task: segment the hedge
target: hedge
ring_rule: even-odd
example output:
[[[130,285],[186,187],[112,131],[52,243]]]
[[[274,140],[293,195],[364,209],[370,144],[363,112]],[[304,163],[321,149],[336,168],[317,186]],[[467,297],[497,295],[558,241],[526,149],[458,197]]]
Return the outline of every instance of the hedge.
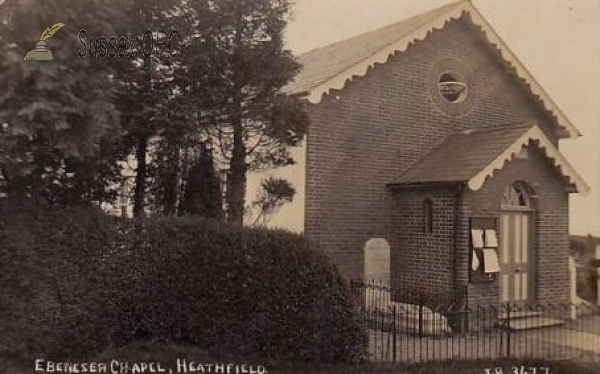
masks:
[[[193,218],[157,218],[142,220],[119,220],[98,211],[78,209],[62,212],[26,213],[0,207],[0,277],[7,301],[0,310],[0,335],[11,352],[42,353],[67,355],[96,353],[109,346],[120,346],[146,340],[192,344],[209,350],[253,355],[268,358],[321,361],[359,360],[363,355],[365,336],[358,311],[354,307],[345,284],[334,267],[317,249],[311,249],[302,236],[280,231],[233,227],[222,223]]]
[[[0,285],[2,292],[0,307],[0,352],[16,353],[25,352],[30,354],[44,352],[54,353],[88,351],[102,348],[108,342],[101,332],[103,323],[100,319],[101,311],[94,303],[109,291],[97,286],[102,283],[103,272],[97,271],[100,261],[107,248],[117,241],[115,227],[116,220],[97,210],[87,210],[75,209],[69,212],[52,213],[40,211],[27,206],[1,205],[0,211]]]

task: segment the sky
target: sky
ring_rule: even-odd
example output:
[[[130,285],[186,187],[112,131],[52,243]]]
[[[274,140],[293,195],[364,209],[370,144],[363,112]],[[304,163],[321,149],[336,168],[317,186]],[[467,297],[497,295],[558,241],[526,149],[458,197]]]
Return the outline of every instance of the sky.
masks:
[[[592,189],[586,197],[571,194],[570,229],[572,234],[585,235],[589,234],[600,235],[600,0],[473,0],[472,2],[575,126],[579,129],[583,136],[574,140],[568,139],[560,141],[560,150]],[[292,15],[285,34],[287,47],[297,54],[397,22],[415,15],[452,2],[447,0],[295,0]],[[298,191],[293,202],[285,206],[272,219],[269,226],[285,228],[297,232],[303,232],[304,202],[304,148],[292,150],[298,164],[279,170],[274,175],[287,178]],[[253,174],[249,179],[249,199],[252,199],[260,180],[270,174]]]

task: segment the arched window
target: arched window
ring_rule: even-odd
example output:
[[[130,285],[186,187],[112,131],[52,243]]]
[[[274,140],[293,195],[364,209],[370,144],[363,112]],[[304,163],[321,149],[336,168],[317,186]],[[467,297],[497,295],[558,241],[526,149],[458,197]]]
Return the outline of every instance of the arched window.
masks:
[[[503,194],[502,199],[501,205],[504,207],[515,208],[530,208],[531,206],[530,196],[528,191],[528,187],[526,183],[522,181],[516,181],[509,185],[505,190]]]
[[[424,232],[427,233],[432,233],[433,231],[433,203],[431,199],[428,198],[424,200],[423,204],[424,226]]]

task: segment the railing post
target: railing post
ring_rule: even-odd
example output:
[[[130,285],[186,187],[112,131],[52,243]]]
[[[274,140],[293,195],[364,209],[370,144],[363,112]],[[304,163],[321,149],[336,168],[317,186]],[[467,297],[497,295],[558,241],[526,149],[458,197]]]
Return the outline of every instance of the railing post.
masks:
[[[506,338],[507,336],[506,345],[506,357],[509,358],[511,357],[511,324],[510,326],[511,318],[511,308],[510,303],[507,303],[506,326],[505,331],[506,329]]]
[[[396,308],[395,304],[392,308],[392,355],[392,359],[395,364],[396,360],[396,356],[397,348],[396,344],[397,336],[396,312]]]
[[[577,286],[577,270],[576,263],[573,256],[569,256],[568,259],[569,266],[570,286],[570,319],[574,321],[577,317],[577,311],[576,307],[577,303],[577,299],[578,299],[576,290]]]
[[[599,307],[600,305],[600,266],[598,266],[600,262],[600,244],[596,244],[595,255],[596,263],[597,269],[596,267],[597,281],[597,303]]]
[[[419,298],[419,302],[418,313],[419,311],[418,319],[419,327],[418,325],[419,336],[420,338],[423,337],[423,310],[424,298],[423,294],[420,294]]]

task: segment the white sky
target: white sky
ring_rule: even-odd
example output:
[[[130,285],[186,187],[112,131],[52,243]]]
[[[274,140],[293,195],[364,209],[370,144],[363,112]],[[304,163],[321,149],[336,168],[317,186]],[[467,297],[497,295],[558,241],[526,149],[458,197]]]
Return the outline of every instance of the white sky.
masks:
[[[587,197],[571,195],[571,232],[575,234],[600,234],[600,0],[472,0],[475,5],[548,93],[582,133],[583,137],[573,140],[562,140],[559,148],[592,188]],[[387,25],[451,2],[447,0],[296,0],[293,17],[289,22],[286,37],[288,47],[296,54]],[[304,153],[302,148],[294,151],[299,165],[280,170],[276,174],[290,180],[298,190],[294,202],[284,207],[271,221],[271,226],[287,228],[299,232],[303,230],[304,202]],[[266,174],[252,176],[249,181],[249,192],[254,191],[259,180]]]

